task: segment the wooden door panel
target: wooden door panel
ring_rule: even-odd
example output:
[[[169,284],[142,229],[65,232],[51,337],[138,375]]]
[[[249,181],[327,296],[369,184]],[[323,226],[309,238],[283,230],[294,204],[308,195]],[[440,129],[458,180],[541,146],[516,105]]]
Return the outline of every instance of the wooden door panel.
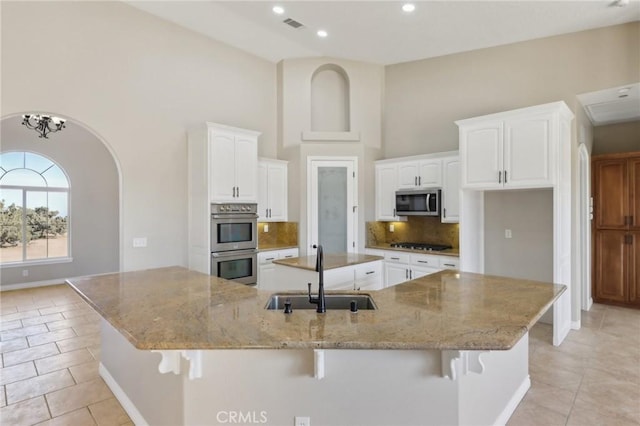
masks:
[[[627,266],[628,274],[627,273],[628,280],[628,295],[629,303],[640,307],[640,232],[635,232],[631,233],[632,238],[631,244],[627,246],[628,250],[628,268]]]
[[[594,166],[594,170],[593,193],[595,194],[594,201],[594,216],[596,229],[626,229],[627,225],[625,218],[628,214],[628,195],[627,163],[625,159],[616,159],[614,160],[595,161]]]
[[[636,157],[628,160],[629,194],[629,210],[628,214],[630,215],[630,229],[636,230],[640,230],[640,158]]]
[[[627,301],[625,261],[625,257],[627,253],[625,245],[625,237],[626,233],[622,231],[599,231],[595,233],[594,245],[595,249],[594,258],[594,297],[597,302],[604,301],[623,302]]]

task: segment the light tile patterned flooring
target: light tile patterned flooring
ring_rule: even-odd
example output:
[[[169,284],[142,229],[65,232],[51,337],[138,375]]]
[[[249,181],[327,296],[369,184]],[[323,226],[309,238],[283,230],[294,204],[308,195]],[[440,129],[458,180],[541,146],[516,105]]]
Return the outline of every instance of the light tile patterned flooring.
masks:
[[[0,294],[0,425],[132,425],[131,421],[98,374],[100,348],[98,315],[67,286],[60,285],[42,288],[12,291]],[[552,425],[600,426],[605,425],[640,425],[640,311],[595,304],[590,312],[582,312],[582,330],[572,332],[560,347],[551,346],[551,326],[538,323],[530,332],[530,371],[532,386],[509,421],[509,426]]]

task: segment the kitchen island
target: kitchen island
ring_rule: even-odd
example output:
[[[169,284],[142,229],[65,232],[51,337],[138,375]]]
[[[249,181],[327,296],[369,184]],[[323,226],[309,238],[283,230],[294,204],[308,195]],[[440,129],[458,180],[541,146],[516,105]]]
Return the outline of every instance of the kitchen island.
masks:
[[[466,273],[444,271],[370,294],[379,309],[352,313],[347,310],[331,310],[321,315],[312,310],[299,309],[290,314],[264,309],[272,293],[176,267],[72,279],[67,282],[104,318],[101,323],[102,343],[100,373],[136,424],[227,424],[242,417],[235,423],[283,425],[292,424],[295,416],[310,417],[313,425],[492,424],[505,422],[529,387],[528,366],[528,331],[564,290],[564,286]]]

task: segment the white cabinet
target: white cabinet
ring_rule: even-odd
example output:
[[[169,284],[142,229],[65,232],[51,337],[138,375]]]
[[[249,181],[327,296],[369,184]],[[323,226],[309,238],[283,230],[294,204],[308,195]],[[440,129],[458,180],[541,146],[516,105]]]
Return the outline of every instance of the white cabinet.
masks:
[[[257,202],[257,144],[258,132],[207,123],[210,148],[210,202]]]
[[[406,216],[402,217],[396,215],[395,206],[395,192],[403,189],[442,188],[443,206],[442,222],[449,223],[458,223],[460,170],[457,151],[445,152],[377,161],[375,167],[375,187],[376,201],[375,216],[377,221],[395,221],[406,220]],[[446,207],[446,216],[443,212]]]
[[[279,160],[265,159],[260,158],[258,162],[258,221],[263,222],[284,222],[288,220],[287,183],[287,162]]]
[[[211,223],[211,202],[257,202],[257,139],[260,133],[253,131],[212,123],[202,123],[189,129],[187,150],[188,186],[188,268],[210,275],[211,255],[210,229]]]
[[[383,261],[378,261],[361,264],[355,266],[355,281],[354,290],[379,290],[384,287],[382,275],[383,271]]]
[[[375,179],[376,203],[375,212],[376,220],[381,221],[398,221],[399,217],[395,213],[395,193],[398,189],[397,181],[398,171],[397,164],[376,164],[375,169]]]
[[[391,250],[366,249],[364,253],[372,255],[384,256],[384,286],[389,287],[446,269],[459,269],[459,258],[452,256],[425,254],[413,253]]]
[[[442,164],[440,159],[425,159],[414,161],[403,161],[398,164],[398,187],[402,189],[413,188],[417,188],[438,187],[442,186],[441,168]]]
[[[461,171],[462,187],[472,189],[502,189],[551,187],[554,182],[554,163],[556,149],[559,139],[558,124],[559,117],[557,112],[552,110],[546,111],[539,108],[498,114],[458,121],[460,140]]]
[[[460,164],[458,156],[443,159],[442,162],[443,177],[442,196],[442,208],[441,223],[459,223],[460,189]]]
[[[324,284],[325,290],[330,291],[377,290],[383,288],[382,274],[383,266],[383,260],[377,260],[375,261],[324,270]],[[318,286],[318,273],[312,270],[299,268],[277,264],[273,264],[275,279],[270,282],[263,282],[259,280],[259,286],[261,289],[282,291],[291,290],[308,291],[307,283],[312,283],[312,292],[316,294]]]
[[[257,288],[273,288],[275,281],[275,266],[272,262],[278,259],[282,259],[298,257],[299,253],[299,249],[295,248],[293,249],[273,250],[261,252],[258,253],[258,267]]]

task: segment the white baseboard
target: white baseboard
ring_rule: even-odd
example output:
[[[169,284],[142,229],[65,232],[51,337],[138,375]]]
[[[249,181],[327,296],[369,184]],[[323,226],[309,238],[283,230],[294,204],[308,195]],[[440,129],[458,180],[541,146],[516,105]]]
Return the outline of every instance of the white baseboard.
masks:
[[[136,426],[148,426],[148,423],[137,409],[133,403],[111,375],[103,364],[99,363],[99,373],[100,375],[111,390],[116,398],[120,403],[131,419]]]
[[[517,409],[518,405],[524,397],[531,385],[530,375],[527,375],[525,379],[518,388],[512,396],[504,409],[493,424],[496,425],[506,425],[511,416],[515,411]]]
[[[577,321],[572,321],[571,324],[571,329],[574,330],[580,330],[581,328],[581,321],[579,320]]]
[[[65,284],[66,278],[59,278],[59,279],[39,281],[32,282],[11,284],[1,285],[0,288],[1,291],[5,291],[25,289],[32,288],[43,287],[55,285]]]

